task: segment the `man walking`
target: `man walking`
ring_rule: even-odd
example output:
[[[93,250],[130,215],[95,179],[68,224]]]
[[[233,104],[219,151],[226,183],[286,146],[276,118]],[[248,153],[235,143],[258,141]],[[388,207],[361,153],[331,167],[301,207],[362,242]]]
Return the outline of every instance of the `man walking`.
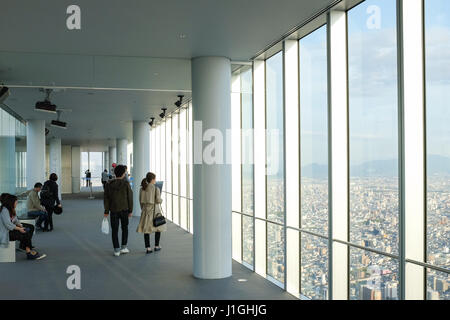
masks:
[[[133,194],[129,183],[125,179],[126,168],[122,165],[117,165],[114,171],[116,179],[108,181],[105,186],[104,197],[104,216],[106,219],[111,212],[111,216],[112,240],[114,248],[114,255],[118,257],[121,254],[125,254],[130,252],[127,247],[128,235],[128,229],[129,219],[132,215],[133,205]],[[119,225],[121,225],[122,233],[122,237],[121,246],[120,246],[118,237]]]

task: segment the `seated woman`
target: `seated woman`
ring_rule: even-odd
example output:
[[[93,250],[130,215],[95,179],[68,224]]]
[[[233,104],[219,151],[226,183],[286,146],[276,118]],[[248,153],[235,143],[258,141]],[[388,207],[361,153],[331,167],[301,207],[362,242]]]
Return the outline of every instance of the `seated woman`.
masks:
[[[34,226],[27,224],[21,224],[18,219],[15,210],[19,199],[13,195],[4,193],[0,197],[0,246],[5,247],[9,247],[9,241],[20,241],[20,248],[26,251],[28,260],[39,260],[47,256],[44,254],[40,255],[37,251],[33,250],[32,242],[32,238],[34,230]]]

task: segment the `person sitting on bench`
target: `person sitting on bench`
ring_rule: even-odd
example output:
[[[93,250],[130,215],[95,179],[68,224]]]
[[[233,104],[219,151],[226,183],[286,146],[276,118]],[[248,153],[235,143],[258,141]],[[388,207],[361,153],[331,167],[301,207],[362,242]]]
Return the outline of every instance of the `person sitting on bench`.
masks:
[[[34,226],[27,224],[21,224],[18,219],[15,210],[18,203],[18,199],[16,196],[5,193],[0,195],[0,246],[8,249],[10,241],[20,241],[20,249],[25,250],[27,255],[27,260],[39,260],[47,256],[44,254],[40,255],[37,251],[33,250],[32,241]]]
[[[35,185],[33,191],[32,189],[27,198],[27,210],[29,218],[38,218],[36,225],[36,230],[44,230],[42,223],[46,223],[48,220],[48,215],[46,209],[41,204],[38,194],[42,188],[42,184],[38,182]]]

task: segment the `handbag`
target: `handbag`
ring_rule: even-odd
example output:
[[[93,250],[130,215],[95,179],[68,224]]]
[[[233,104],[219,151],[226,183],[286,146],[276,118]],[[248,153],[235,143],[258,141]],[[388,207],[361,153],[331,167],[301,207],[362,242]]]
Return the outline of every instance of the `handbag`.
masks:
[[[159,214],[155,216],[153,220],[153,223],[154,227],[158,227],[162,225],[166,224],[166,220],[164,216],[160,213],[157,213]],[[162,213],[162,209],[162,208],[160,204],[160,207]],[[155,206],[155,210],[156,212],[156,208]]]

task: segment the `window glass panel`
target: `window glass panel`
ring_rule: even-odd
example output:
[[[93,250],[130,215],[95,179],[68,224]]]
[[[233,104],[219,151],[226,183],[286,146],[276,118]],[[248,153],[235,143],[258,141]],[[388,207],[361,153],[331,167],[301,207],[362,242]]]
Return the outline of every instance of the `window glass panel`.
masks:
[[[275,222],[284,223],[285,200],[284,193],[284,135],[283,86],[283,54],[280,52],[266,61],[266,144],[267,148],[266,152],[267,174],[267,219]]]
[[[327,28],[324,26],[300,40],[300,110],[301,182],[301,227],[320,234],[327,235],[328,231],[328,127],[327,112],[328,108],[327,89]]]
[[[166,120],[166,181],[166,185],[165,189],[167,193],[172,193],[172,131],[171,133],[172,127],[172,118],[171,120],[170,118]]]
[[[450,270],[450,135],[450,110],[448,101],[450,101],[450,1],[444,0],[425,0],[426,73],[426,95],[427,143],[427,262]],[[428,287],[438,292],[440,298],[449,298],[449,293],[443,294],[442,290],[436,290],[436,282],[442,280],[443,275],[433,272],[428,272]]]
[[[328,300],[328,240],[303,233],[302,232],[301,239],[301,293],[308,298],[315,300]]]
[[[389,257],[354,248],[350,248],[350,300],[398,300],[400,292],[398,277],[398,261]]]
[[[267,223],[267,274],[276,280],[281,281],[279,282],[284,283],[284,268],[285,264],[284,243],[284,233],[285,231],[283,227],[272,223]]]
[[[450,275],[447,273],[439,272],[431,269],[427,269],[427,300],[450,300],[450,289],[449,291]]]
[[[186,116],[186,109],[182,109],[180,112],[180,169],[180,195],[186,197],[187,197],[187,144],[186,146],[187,141],[187,137]]]
[[[254,244],[253,246],[254,236],[254,225],[253,218],[247,216],[243,216],[242,227],[243,238],[242,241],[243,242],[242,246],[243,254],[242,252],[242,257],[243,261],[252,266],[253,266],[254,262],[253,256]]]
[[[253,179],[254,172],[253,159],[253,96],[252,92],[253,88],[252,69],[250,68],[241,73],[241,92],[242,136],[242,209],[245,214],[253,215],[254,209],[254,202]]]
[[[350,238],[352,242],[387,252],[398,253],[399,196],[398,167],[398,132],[397,63],[396,0],[368,0],[348,12],[349,97],[349,134],[350,156]],[[375,10],[380,12],[379,18],[370,19],[369,13]]]

